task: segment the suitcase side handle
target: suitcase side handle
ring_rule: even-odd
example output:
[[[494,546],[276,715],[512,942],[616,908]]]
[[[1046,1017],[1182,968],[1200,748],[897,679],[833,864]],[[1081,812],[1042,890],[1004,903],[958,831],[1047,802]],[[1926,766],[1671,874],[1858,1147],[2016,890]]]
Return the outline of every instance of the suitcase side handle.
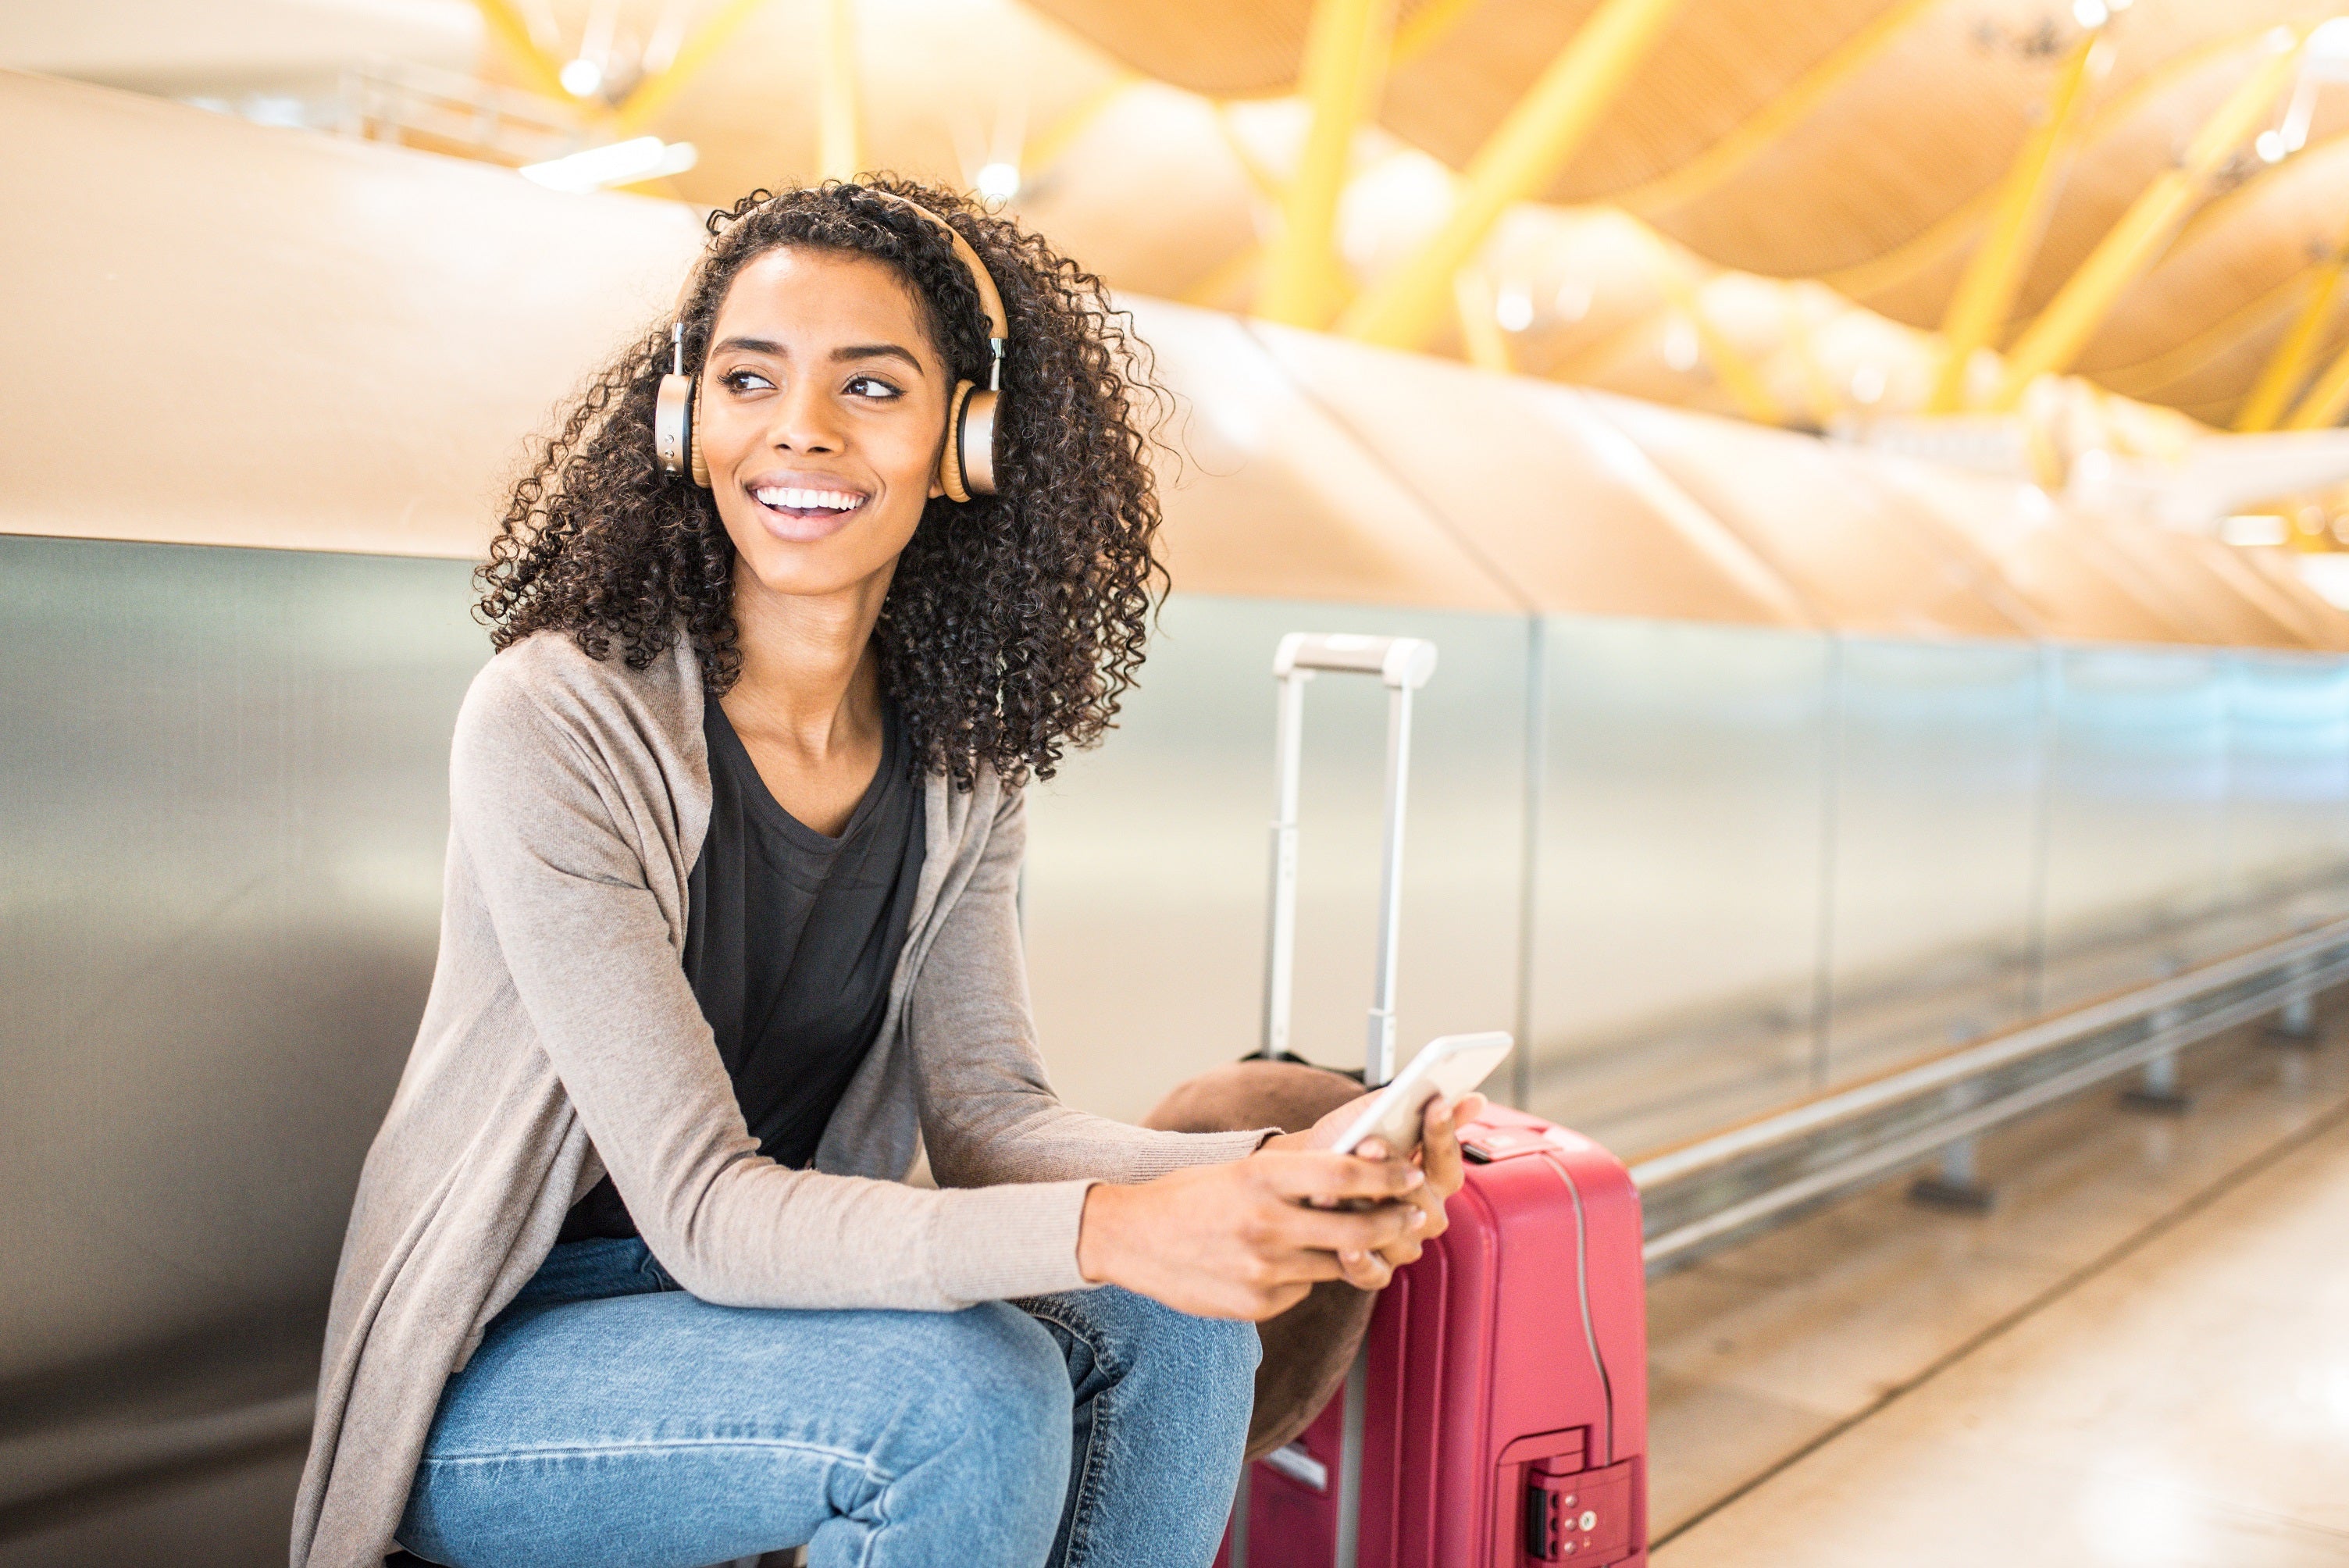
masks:
[[[1304,685],[1318,672],[1377,675],[1389,688],[1389,717],[1377,954],[1365,1051],[1365,1084],[1375,1088],[1392,1078],[1395,1064],[1395,985],[1400,931],[1400,887],[1413,694],[1433,676],[1437,657],[1435,644],[1418,638],[1291,633],[1279,643],[1272,670],[1278,683],[1276,815],[1272,826],[1272,882],[1264,1036],[1259,1055],[1277,1059],[1288,1051],[1293,1008],[1298,826]]]

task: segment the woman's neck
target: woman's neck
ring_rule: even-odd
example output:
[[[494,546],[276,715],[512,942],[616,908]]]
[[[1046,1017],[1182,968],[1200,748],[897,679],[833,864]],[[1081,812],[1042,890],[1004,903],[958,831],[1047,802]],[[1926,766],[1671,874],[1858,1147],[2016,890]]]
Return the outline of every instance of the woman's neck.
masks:
[[[741,664],[740,677],[721,700],[724,712],[775,797],[793,815],[823,833],[837,833],[878,765],[882,736],[881,684],[871,635],[888,586],[888,573],[829,595],[786,595],[769,593],[745,572],[738,572],[733,604]]]

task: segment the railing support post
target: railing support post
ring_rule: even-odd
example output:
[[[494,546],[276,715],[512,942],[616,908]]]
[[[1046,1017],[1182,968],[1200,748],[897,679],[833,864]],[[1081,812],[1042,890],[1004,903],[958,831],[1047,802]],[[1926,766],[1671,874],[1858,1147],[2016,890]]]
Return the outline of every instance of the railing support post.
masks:
[[[2180,1115],[2191,1109],[2192,1098],[2179,1088],[2177,1049],[2161,1051],[2142,1065],[2137,1084],[2121,1094],[2121,1102],[2127,1109],[2157,1114]],[[2148,1018],[2147,1036],[2159,1037],[2179,1022],[2177,1009],[2164,1008]]]
[[[1940,1153],[1934,1173],[1918,1178],[1908,1191],[1911,1201],[1931,1207],[1972,1213],[1985,1213],[1994,1206],[1994,1193],[1981,1179],[1978,1165],[1978,1139],[1970,1136],[1947,1145]]]
[[[2262,1037],[2272,1044],[2302,1047],[2313,1047],[2317,1038],[2317,1022],[2314,994],[2305,987],[2310,966],[2303,961],[2294,965],[2291,972],[2292,980],[2300,988],[2293,991],[2281,1006],[2275,1018],[2264,1032]]]

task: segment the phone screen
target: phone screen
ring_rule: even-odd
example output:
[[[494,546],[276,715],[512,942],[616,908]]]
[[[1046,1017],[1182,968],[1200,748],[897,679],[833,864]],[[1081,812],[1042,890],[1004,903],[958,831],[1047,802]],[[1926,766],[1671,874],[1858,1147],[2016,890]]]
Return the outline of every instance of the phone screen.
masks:
[[[1335,1152],[1348,1152],[1372,1137],[1381,1140],[1393,1157],[1408,1157],[1419,1144],[1424,1109],[1431,1100],[1440,1098],[1455,1100],[1476,1088],[1513,1047],[1512,1037],[1505,1032],[1444,1037],[1430,1042],[1341,1135],[1333,1147]]]

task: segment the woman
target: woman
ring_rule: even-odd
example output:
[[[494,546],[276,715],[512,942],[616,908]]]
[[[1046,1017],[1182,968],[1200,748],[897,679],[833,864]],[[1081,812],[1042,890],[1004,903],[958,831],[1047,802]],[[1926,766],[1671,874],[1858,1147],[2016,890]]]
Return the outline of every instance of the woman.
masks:
[[[365,1168],[338,1274],[294,1563],[371,1564],[394,1547],[461,1567],[687,1568],[811,1542],[816,1565],[1205,1564],[1235,1484],[1260,1320],[1331,1277],[1375,1289],[1433,1233],[1461,1177],[1451,1121],[1432,1112],[1423,1164],[1324,1152],[1334,1116],[1308,1135],[1146,1132],[1063,1109],[1047,1087],[1027,1008],[1015,902],[1024,830],[1020,785],[1102,733],[1142,655],[1157,517],[1133,407],[1133,354],[1096,281],[1004,221],[916,185],[841,184],[750,198],[719,218],[676,315],[602,372],[517,489],[481,577],[496,654],[467,695],[452,748],[450,843],[438,969],[411,1060]],[[1004,352],[989,497],[984,459],[957,444],[998,346]],[[925,1151],[936,1191],[903,1181]]]

